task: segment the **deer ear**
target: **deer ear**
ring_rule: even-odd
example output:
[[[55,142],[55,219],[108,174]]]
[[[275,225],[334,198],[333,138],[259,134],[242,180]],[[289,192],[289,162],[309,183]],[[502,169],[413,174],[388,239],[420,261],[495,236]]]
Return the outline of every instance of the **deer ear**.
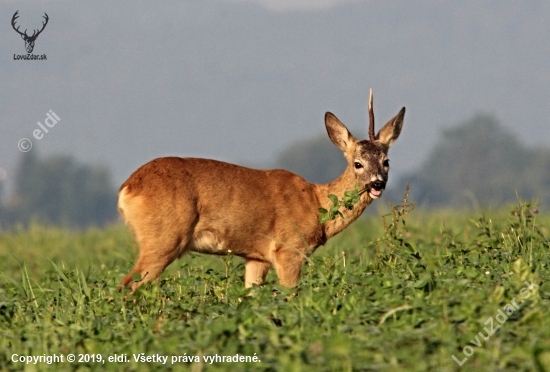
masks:
[[[393,118],[380,130],[376,136],[377,140],[389,148],[392,146],[399,136],[403,125],[405,110],[404,106],[397,115]]]
[[[325,123],[328,134],[331,141],[345,153],[347,153],[357,141],[354,137],[348,130],[343,123],[341,123],[337,117],[333,114],[328,111],[325,115]]]

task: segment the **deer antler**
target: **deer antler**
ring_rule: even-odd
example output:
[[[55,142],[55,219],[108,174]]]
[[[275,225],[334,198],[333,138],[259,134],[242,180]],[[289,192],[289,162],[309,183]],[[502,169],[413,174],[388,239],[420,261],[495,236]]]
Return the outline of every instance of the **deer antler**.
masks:
[[[17,10],[12,18],[12,23],[11,21],[12,26],[16,32],[17,32],[28,41],[34,41],[41,32],[43,31],[47,24],[49,20],[47,13],[42,17],[45,18],[45,22],[43,22],[43,24],[42,29],[38,30],[34,30],[32,36],[27,35],[26,30],[27,32],[27,28],[23,33],[19,31],[19,27],[16,27],[16,19],[19,18],[18,12]]]
[[[26,35],[26,31],[25,29],[25,33],[23,33],[19,31],[19,27],[16,28],[16,19],[19,18],[18,11],[18,9],[13,16],[11,24],[12,24],[13,29],[17,32],[22,36],[28,36]]]
[[[370,141],[375,141],[376,139],[375,134],[375,130],[374,126],[375,122],[373,110],[373,96],[372,87],[370,90],[369,102],[368,105],[369,119],[370,123],[369,124],[369,137]]]
[[[49,18],[46,12],[45,15],[42,17],[45,18],[45,22],[43,22],[43,25],[41,30],[37,32],[37,30],[34,31],[32,36],[31,37],[31,38],[35,38],[43,31],[46,26],[48,22]]]

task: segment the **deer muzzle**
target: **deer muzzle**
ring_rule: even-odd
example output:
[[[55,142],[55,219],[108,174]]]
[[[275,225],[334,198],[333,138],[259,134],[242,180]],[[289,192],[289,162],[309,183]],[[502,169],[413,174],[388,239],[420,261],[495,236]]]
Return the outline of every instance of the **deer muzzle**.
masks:
[[[371,182],[367,187],[367,188],[369,195],[372,199],[376,199],[380,197],[382,193],[382,192],[385,188],[385,182],[380,180],[378,180]]]

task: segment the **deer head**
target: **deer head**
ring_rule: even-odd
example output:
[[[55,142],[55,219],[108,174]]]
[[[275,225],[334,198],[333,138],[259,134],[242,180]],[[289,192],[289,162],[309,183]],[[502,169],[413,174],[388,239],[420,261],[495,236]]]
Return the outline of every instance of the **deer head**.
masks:
[[[373,97],[371,88],[370,93],[368,108],[370,122],[368,132],[369,136],[369,140],[357,140],[337,118],[332,114],[327,112],[325,118],[327,131],[332,142],[342,150],[348,162],[348,169],[353,169],[353,181],[358,185],[361,190],[365,191],[371,200],[379,198],[385,188],[388,178],[389,167],[388,150],[393,144],[401,132],[405,110],[404,108],[393,118],[375,135],[373,105]],[[344,190],[334,190],[342,194]],[[350,185],[345,185],[345,187],[350,187]],[[338,185],[344,186],[344,183]]]
[[[16,19],[19,18],[18,11],[16,11],[12,18],[12,22],[11,23],[14,30],[20,34],[22,38],[25,42],[25,47],[28,53],[32,53],[34,47],[35,41],[38,36],[44,29],[48,22],[49,18],[47,14],[44,15],[45,21],[42,26],[41,30],[34,30],[31,36],[27,35],[27,29],[23,32],[19,32],[19,27],[16,27]]]

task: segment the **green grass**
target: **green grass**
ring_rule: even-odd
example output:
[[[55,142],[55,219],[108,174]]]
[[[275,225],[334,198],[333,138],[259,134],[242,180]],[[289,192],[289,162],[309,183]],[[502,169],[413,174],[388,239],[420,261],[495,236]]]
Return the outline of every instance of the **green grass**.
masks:
[[[550,371],[550,301],[549,236],[550,216],[537,214],[525,203],[505,210],[479,213],[409,211],[398,207],[383,220],[380,216],[363,218],[316,252],[302,270],[302,280],[294,290],[278,286],[274,272],[269,275],[266,284],[249,291],[243,288],[243,263],[241,259],[190,254],[172,264],[157,283],[144,286],[133,296],[117,292],[118,281],[130,270],[138,248],[124,226],[78,232],[37,226],[0,233],[0,370],[113,370],[136,371],[158,370],[233,371]],[[88,354],[87,361],[28,365],[12,362],[12,355],[40,356]],[[211,363],[203,361],[205,356],[236,356],[258,357],[259,362]],[[496,316],[513,298],[519,306],[501,325]],[[167,363],[133,361],[133,354],[168,356]],[[490,317],[499,329],[487,338]],[[97,362],[116,355],[128,362]],[[527,281],[535,284],[523,303]],[[201,363],[183,362],[200,357]],[[182,357],[172,365],[171,357]],[[451,356],[464,363],[460,367]]]

